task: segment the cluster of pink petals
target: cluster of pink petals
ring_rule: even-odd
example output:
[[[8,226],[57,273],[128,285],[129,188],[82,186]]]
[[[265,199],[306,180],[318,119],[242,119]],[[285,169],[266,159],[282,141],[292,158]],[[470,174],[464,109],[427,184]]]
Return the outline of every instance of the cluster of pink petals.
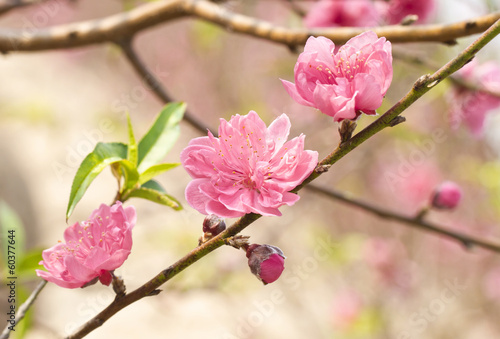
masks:
[[[476,91],[455,85],[447,99],[450,106],[450,120],[452,127],[456,129],[462,122],[475,137],[479,137],[483,133],[486,116],[489,111],[496,109],[500,106],[500,98],[482,91]],[[500,67],[494,62],[489,62],[479,65],[474,60],[461,69],[458,73],[463,79],[489,91],[500,92]]]
[[[340,26],[359,27],[373,27],[378,25],[381,19],[380,14],[375,6],[373,1],[369,0],[349,0],[345,1],[341,0],[321,0],[314,3],[314,5],[304,18],[304,23],[307,28],[318,27],[336,27]]]
[[[362,113],[374,115],[382,103],[383,98],[391,83],[393,74],[391,43],[384,38],[378,38],[374,32],[367,31],[351,39],[335,53],[335,46],[332,41],[324,37],[310,37],[305,46],[304,52],[300,54],[294,69],[295,84],[282,80],[286,90],[292,98],[300,104],[317,108],[323,113],[333,117],[338,122],[345,119],[354,120]]]
[[[209,132],[208,137],[194,138],[181,153],[181,161],[185,169],[193,179],[186,188],[185,194],[187,202],[202,214],[213,214],[223,217],[239,217],[251,212],[269,216],[280,216],[279,206],[292,205],[299,199],[298,195],[289,192],[309,176],[317,165],[318,153],[314,151],[304,150],[304,134],[286,142],[291,125],[288,117],[284,113],[268,127],[253,110],[246,116],[235,115],[228,121],[221,119],[218,139]]]
[[[459,185],[453,182],[449,181],[445,181],[438,186],[435,191],[433,195],[431,203],[433,207],[440,209],[452,209],[456,207],[459,203],[461,199],[462,195],[462,191]]]
[[[320,27],[375,27],[382,23],[395,24],[399,24],[403,19],[409,15],[418,15],[418,23],[426,22],[435,9],[435,0],[391,0],[387,1],[357,0],[320,0],[315,2],[307,14],[304,18],[304,23],[307,28]]]
[[[87,221],[76,223],[65,230],[64,235],[65,242],[43,251],[42,255],[43,259],[40,263],[48,271],[36,270],[37,275],[62,287],[69,288],[77,288],[93,282],[98,278],[104,285],[110,285],[112,277],[110,272],[121,266],[131,252],[132,242],[132,230],[136,221],[136,213],[134,207],[123,208],[120,201],[110,207],[104,204],[93,212]]]

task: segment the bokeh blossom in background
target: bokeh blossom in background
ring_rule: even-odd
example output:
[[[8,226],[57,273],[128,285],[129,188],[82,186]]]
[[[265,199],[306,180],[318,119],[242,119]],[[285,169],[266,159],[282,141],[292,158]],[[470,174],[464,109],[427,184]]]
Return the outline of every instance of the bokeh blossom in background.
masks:
[[[370,0],[321,0],[314,3],[309,10],[304,18],[304,25],[309,28],[320,27],[373,27],[385,24],[400,24],[407,16],[414,15],[418,16],[416,23],[424,23],[429,21],[429,19],[435,11],[435,0],[391,0],[387,1],[383,0],[374,1]]]
[[[450,121],[452,128],[457,129],[460,124],[464,124],[474,137],[480,137],[484,130],[486,117],[488,113],[500,107],[500,98],[479,90],[475,90],[464,87],[457,84],[451,90],[447,98],[450,108]],[[456,73],[465,80],[490,91],[500,93],[500,68],[498,64],[492,61],[480,64],[473,60]]]
[[[318,27],[336,27],[340,26],[363,27],[373,27],[378,25],[381,19],[380,14],[375,6],[373,1],[369,0],[345,1],[320,0],[320,1],[314,3],[313,7],[308,12],[304,19],[305,26],[309,28]]]
[[[308,106],[315,107],[323,113],[333,117],[336,123],[345,119],[354,120],[361,114],[375,115],[391,83],[393,74],[391,43],[384,38],[378,38],[374,32],[367,31],[351,39],[334,54],[335,44],[330,40],[324,37],[310,37],[305,45],[304,52],[300,54],[294,69],[295,84],[288,81],[282,80],[283,85],[289,94],[297,103]]]
[[[299,200],[299,196],[289,192],[311,174],[318,162],[318,153],[314,151],[304,150],[304,134],[287,142],[291,125],[288,117],[284,114],[280,115],[268,128],[255,111],[251,111],[246,116],[235,115],[228,122],[221,118],[218,139],[209,132],[208,137],[194,138],[181,153],[181,161],[185,169],[193,179],[186,188],[185,197],[191,206],[203,214],[214,214],[220,217],[239,217],[251,212],[269,216],[280,216],[279,206],[292,205]]]
[[[459,185],[454,182],[450,181],[445,181],[436,188],[432,198],[432,202],[431,203],[434,208],[441,209],[452,209],[456,207],[459,203],[462,197],[462,191]]]
[[[130,254],[132,245],[132,229],[136,222],[136,212],[134,206],[123,208],[120,201],[110,207],[103,204],[91,214],[88,220],[76,223],[65,230],[64,235],[64,241],[42,252],[43,259],[40,263],[48,271],[36,270],[37,275],[64,288],[77,288],[97,281],[97,277],[104,285],[109,285],[113,279],[110,272],[121,266]]]
[[[398,24],[402,22],[404,18],[410,15],[417,15],[419,19],[415,22],[420,24],[427,22],[434,12],[436,7],[435,0],[392,0],[388,1],[375,1],[382,17],[383,17],[385,22],[389,24]]]

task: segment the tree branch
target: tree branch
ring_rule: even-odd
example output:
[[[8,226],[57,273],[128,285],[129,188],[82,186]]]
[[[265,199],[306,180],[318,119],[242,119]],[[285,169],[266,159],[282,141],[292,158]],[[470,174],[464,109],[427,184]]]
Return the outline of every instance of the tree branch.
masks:
[[[232,12],[226,8],[207,0],[166,0],[144,4],[128,12],[110,16],[106,18],[40,29],[0,29],[0,52],[5,53],[12,51],[34,51],[72,48],[101,43],[110,42],[132,37],[136,33],[164,22],[184,17],[195,17],[218,25],[230,31],[248,35],[293,47],[304,44],[308,37],[322,35],[327,37],[336,43],[343,43],[367,29],[344,27],[338,28],[320,29],[288,28],[276,26],[268,22]],[[458,38],[482,32],[500,18],[499,12],[469,20],[446,25],[388,26],[369,28],[380,36],[384,36],[393,43],[410,42],[440,42],[449,43]]]
[[[500,245],[495,244],[488,241],[473,237],[460,232],[453,231],[440,226],[425,221],[420,218],[410,217],[385,209],[373,205],[350,197],[348,194],[321,187],[314,185],[308,185],[307,188],[311,191],[320,193],[328,197],[358,208],[384,219],[394,220],[412,227],[439,234],[458,241],[468,249],[475,245],[495,252],[500,253]]]
[[[16,326],[25,316],[27,312],[34,302],[39,294],[46,285],[48,281],[42,280],[24,303],[19,307],[18,311],[15,316],[15,323],[13,326]],[[10,326],[12,325],[7,325],[6,327],[0,336],[0,339],[5,339],[9,338],[10,334]]]
[[[493,25],[482,36],[456,57],[432,75],[427,75],[419,79],[407,95],[383,115],[352,138],[345,142],[319,163],[318,168],[326,168],[335,163],[372,136],[386,127],[391,126],[391,122],[396,118],[409,106],[443,79],[465,65],[479,50],[500,33],[500,20]],[[239,233],[255,221],[261,217],[261,215],[251,213],[242,217],[223,232],[195,249],[137,289],[122,297],[116,299],[106,308],[86,323],[75,333],[67,337],[67,339],[81,338],[100,326],[112,316],[125,307],[147,296],[157,294],[160,286],[188,267],[224,244],[224,240]],[[325,170],[315,170],[302,184],[292,191],[296,192],[325,172]]]
[[[139,57],[133,48],[131,39],[118,40],[117,43],[121,48],[130,63],[133,67],[137,74],[141,76],[147,84],[164,104],[174,101],[167,92],[161,83],[147,67],[143,61]],[[186,111],[183,119],[199,131],[204,134],[210,129],[190,112]],[[212,134],[217,135],[217,132],[211,130]]]

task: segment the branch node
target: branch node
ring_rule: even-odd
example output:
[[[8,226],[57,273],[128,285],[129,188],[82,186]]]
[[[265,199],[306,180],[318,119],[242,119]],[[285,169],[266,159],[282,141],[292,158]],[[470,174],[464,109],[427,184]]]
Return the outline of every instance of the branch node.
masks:
[[[332,165],[331,164],[328,164],[324,165],[319,165],[315,168],[315,172],[319,174],[325,173],[328,172],[328,171]]]
[[[423,75],[414,83],[413,87],[416,91],[417,90],[427,85],[431,77],[431,75],[430,74],[427,74]]]
[[[249,240],[250,236],[240,235],[235,235],[235,236],[225,239],[224,238],[224,243],[237,249],[244,248],[248,247],[249,243],[248,238]]]
[[[160,289],[156,289],[152,291],[145,296],[155,296],[161,293],[163,291]]]
[[[390,121],[389,126],[392,127],[393,127],[406,121],[406,118],[402,116],[398,116],[396,117],[392,120]]]

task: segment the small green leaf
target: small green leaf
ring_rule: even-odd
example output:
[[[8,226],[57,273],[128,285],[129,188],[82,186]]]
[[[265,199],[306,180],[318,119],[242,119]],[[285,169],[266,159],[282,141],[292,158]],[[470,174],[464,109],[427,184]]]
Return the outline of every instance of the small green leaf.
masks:
[[[103,169],[107,166],[125,159],[127,158],[127,145],[120,143],[103,143],[99,142],[92,152],[83,160],[76,174],[72,184],[71,191],[66,214],[66,221],[73,211],[76,205],[81,199],[92,182]]]
[[[7,256],[8,254],[8,246],[14,247],[16,259],[19,260],[23,257],[23,253],[25,248],[25,234],[23,225],[21,220],[16,212],[4,201],[0,200],[0,223],[1,237],[0,235],[1,243],[1,254]],[[14,245],[8,243],[13,241]],[[3,262],[7,263],[7,260],[3,260]]]
[[[139,188],[134,190],[129,194],[127,198],[136,197],[141,198],[155,202],[164,205],[168,206],[176,210],[181,210],[182,207],[179,201],[170,195],[168,195],[162,187],[154,180],[150,180]]]
[[[166,105],[148,132],[141,140],[138,145],[138,171],[141,173],[150,167],[158,163],[168,152],[174,144],[180,133],[179,122],[182,120],[186,107],[185,103],[171,103]]]
[[[136,141],[134,135],[132,125],[129,114],[127,113],[128,132],[129,138],[128,151],[127,158],[133,165],[135,167],[137,166],[138,156],[138,149]]]
[[[124,186],[123,191],[130,189],[136,185],[139,179],[139,174],[135,166],[128,160],[123,160],[119,161],[121,171],[124,175]]]
[[[35,270],[42,267],[38,264],[42,259],[42,254],[43,248],[36,248],[28,251],[19,262],[17,269],[18,275],[25,279],[34,278],[36,275]]]
[[[143,188],[149,188],[158,191],[162,193],[166,193],[166,190],[155,180],[150,180],[140,186]]]
[[[162,173],[170,170],[180,165],[180,163],[166,163],[162,164],[154,165],[145,170],[142,174],[140,174],[139,182],[142,186],[142,184],[147,182],[158,175]]]

